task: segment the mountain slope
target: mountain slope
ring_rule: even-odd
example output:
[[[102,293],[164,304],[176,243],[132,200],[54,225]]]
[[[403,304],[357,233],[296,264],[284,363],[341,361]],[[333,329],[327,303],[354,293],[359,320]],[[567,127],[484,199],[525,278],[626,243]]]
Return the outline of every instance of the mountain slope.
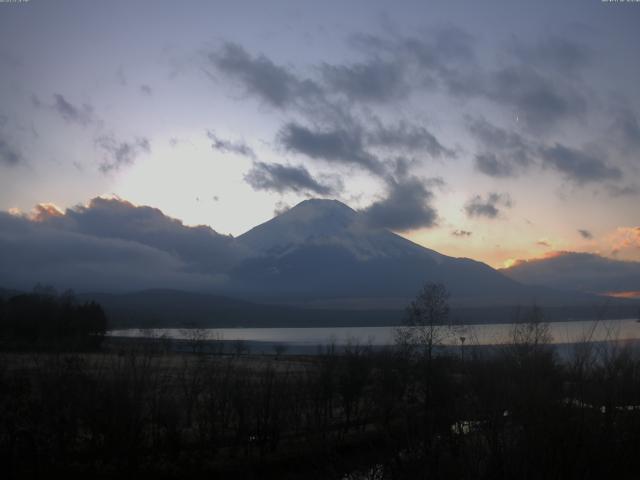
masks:
[[[475,305],[528,304],[537,298],[555,297],[553,293],[525,287],[483,263],[464,258],[453,258],[420,246],[385,229],[371,228],[362,215],[343,204],[333,200],[306,200],[281,215],[252,229],[236,239],[242,246],[255,252],[255,256],[240,263],[231,274],[235,287],[261,298],[273,298],[279,301],[290,299],[322,306],[324,301],[331,300],[331,305],[348,306],[357,299],[361,304],[363,298],[371,299],[370,306],[384,297],[388,306],[405,305],[426,281],[443,282],[452,294],[452,303]]]
[[[277,217],[254,228],[237,238],[240,244],[260,253],[280,256],[301,245],[328,246],[340,246],[361,260],[376,258],[401,258],[410,255],[427,255],[437,262],[441,261],[444,256],[438,253],[415,244],[385,229],[373,229],[368,227],[360,214],[339,201],[314,199],[304,201]]]
[[[108,318],[110,328],[175,328],[196,327],[219,328],[246,327],[294,327],[327,326],[392,325],[399,324],[402,319],[402,311],[388,310],[367,311],[303,309],[290,306],[258,304],[223,296],[173,290],[146,290],[124,294],[86,293],[78,296],[78,301],[96,301],[104,308]]]
[[[339,309],[302,308],[293,306],[259,304],[222,296],[171,290],[147,290],[123,294],[107,294],[101,293],[83,294],[76,297],[80,301],[96,300],[106,310],[110,328],[132,328],[155,327],[174,328],[197,327],[220,328],[243,327],[276,327],[389,326],[403,324],[405,305],[395,309]],[[451,311],[452,322],[460,324],[512,322],[518,310],[512,306],[490,306],[478,308],[458,307],[454,306]],[[598,310],[589,305],[548,307],[544,309],[547,320],[586,319],[597,319]],[[607,308],[607,318],[630,318],[636,314],[636,307],[621,303]]]

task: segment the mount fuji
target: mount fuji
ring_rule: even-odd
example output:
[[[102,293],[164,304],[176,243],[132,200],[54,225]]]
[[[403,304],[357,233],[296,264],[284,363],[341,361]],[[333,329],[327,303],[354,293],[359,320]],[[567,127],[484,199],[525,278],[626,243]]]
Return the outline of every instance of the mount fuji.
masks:
[[[466,258],[450,257],[416,244],[388,230],[370,226],[365,215],[336,200],[313,199],[304,201],[282,214],[252,229],[235,239],[237,243],[253,254],[234,267],[230,273],[232,289],[256,299],[320,307],[339,307],[394,308],[405,306],[425,282],[440,282],[446,285],[455,304],[465,306],[529,304],[537,298],[555,296],[543,290],[524,286],[483,263]]]

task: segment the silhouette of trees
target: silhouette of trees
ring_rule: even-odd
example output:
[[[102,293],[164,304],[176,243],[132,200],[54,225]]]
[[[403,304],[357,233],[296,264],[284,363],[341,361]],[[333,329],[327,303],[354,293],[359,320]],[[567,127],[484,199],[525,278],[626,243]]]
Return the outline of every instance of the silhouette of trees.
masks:
[[[519,311],[520,324],[514,329],[510,344],[491,347],[468,346],[463,363],[456,347],[434,349],[431,358],[424,348],[418,356],[401,346],[380,350],[352,341],[344,349],[331,344],[312,356],[269,356],[180,349],[169,351],[140,343],[118,351],[68,352],[61,349],[36,352],[0,352],[0,461],[8,479],[63,475],[75,477],[158,477],[209,476],[215,478],[366,478],[389,479],[420,478],[635,478],[640,468],[637,446],[640,439],[640,356],[620,343],[594,344],[561,358],[553,350],[542,310],[535,308]],[[10,300],[1,303],[3,316]],[[57,309],[66,303],[55,297]]]
[[[101,306],[94,302],[77,304],[72,291],[67,291],[58,296],[52,288],[37,286],[33,293],[16,295],[0,303],[0,338],[5,348],[67,348],[94,349],[100,346],[106,332],[107,318]]]
[[[289,346],[285,343],[279,342],[273,345],[273,350],[276,356],[276,359],[278,359],[287,352]]]
[[[408,341],[417,345],[422,350],[422,354],[429,360],[431,360],[434,348],[441,343],[448,334],[443,328],[448,322],[450,309],[448,302],[450,294],[442,283],[426,283],[413,301],[407,306],[406,319]]]

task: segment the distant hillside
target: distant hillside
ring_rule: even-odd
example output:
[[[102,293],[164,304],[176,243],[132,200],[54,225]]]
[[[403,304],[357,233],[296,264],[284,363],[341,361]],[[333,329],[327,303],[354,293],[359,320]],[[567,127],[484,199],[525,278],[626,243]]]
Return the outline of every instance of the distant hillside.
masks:
[[[392,325],[401,322],[402,311],[393,310],[357,311],[306,309],[274,305],[264,305],[233,299],[228,297],[172,290],[148,290],[126,294],[106,294],[102,293],[84,294],[78,298],[89,300],[95,300],[104,307],[110,322],[110,328],[147,327],[230,327],[309,326],[320,325],[329,326],[352,325]]]
[[[589,253],[559,252],[546,258],[520,262],[509,268],[500,271],[507,276],[521,283],[532,285],[542,285],[559,290],[609,294],[631,297],[636,296],[640,301],[640,262],[620,261]]]
[[[275,305],[263,305],[219,296],[168,290],[150,290],[126,294],[88,294],[79,296],[79,300],[95,300],[103,306],[108,316],[110,328],[169,327],[173,328],[190,327],[228,328],[233,327],[287,327],[352,326],[390,326],[403,324],[404,309],[379,309],[371,310],[300,308]],[[634,308],[622,304],[610,305],[605,308],[603,303],[590,305],[567,307],[548,307],[543,310],[549,321],[588,319],[595,319],[602,315],[606,318],[630,318],[636,313]],[[453,307],[450,320],[457,324],[490,323],[512,322],[517,319],[517,306],[476,308]]]

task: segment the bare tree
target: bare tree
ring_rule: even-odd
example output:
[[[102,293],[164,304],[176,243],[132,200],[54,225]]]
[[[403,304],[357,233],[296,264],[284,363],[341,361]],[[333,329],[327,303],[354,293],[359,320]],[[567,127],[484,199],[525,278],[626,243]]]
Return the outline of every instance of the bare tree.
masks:
[[[236,356],[240,356],[244,354],[249,354],[250,352],[250,348],[248,344],[245,340],[241,339],[237,339],[233,342],[232,349]]]
[[[550,330],[550,325],[546,320],[543,310],[538,306],[534,304],[530,309],[516,312],[516,319],[511,334],[511,347],[520,357],[538,353],[541,350],[547,350],[549,345],[553,339]]]
[[[288,349],[288,345],[284,343],[277,343],[273,345],[273,349],[277,360],[278,359],[282,356],[282,355],[286,353]]]
[[[206,328],[197,327],[195,325],[180,329],[180,334],[184,339],[190,350],[194,354],[201,354],[204,352],[206,344],[208,334]]]
[[[450,310],[448,302],[450,295],[445,286],[439,283],[426,283],[412,302],[407,306],[406,319],[407,328],[403,329],[396,335],[396,339],[402,339],[402,342],[408,342],[420,347],[425,357],[430,361],[433,354],[434,347],[440,344],[448,335],[446,328]]]

